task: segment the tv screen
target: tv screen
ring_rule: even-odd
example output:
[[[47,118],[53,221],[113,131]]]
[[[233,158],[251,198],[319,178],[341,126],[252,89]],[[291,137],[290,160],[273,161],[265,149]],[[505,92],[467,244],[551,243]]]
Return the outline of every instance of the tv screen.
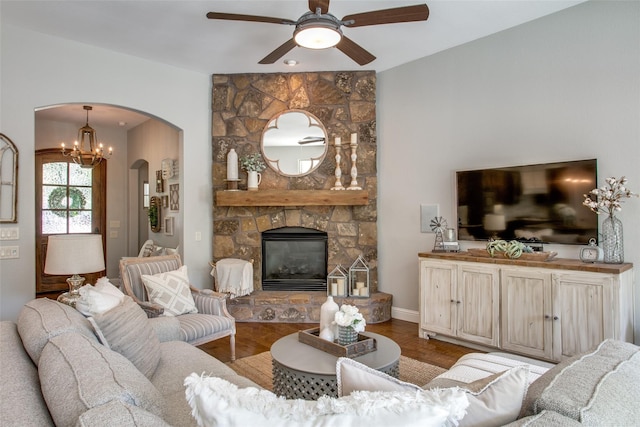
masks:
[[[595,159],[587,160],[464,171],[456,171],[458,230],[458,240],[520,239],[547,243],[570,244],[586,244],[591,237],[597,239],[598,221],[597,215],[583,205],[584,195],[597,186],[597,163]]]

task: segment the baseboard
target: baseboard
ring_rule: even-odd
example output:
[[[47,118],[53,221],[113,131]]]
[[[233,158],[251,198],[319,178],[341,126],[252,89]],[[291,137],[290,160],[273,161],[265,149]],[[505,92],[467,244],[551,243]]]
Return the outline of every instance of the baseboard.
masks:
[[[391,312],[391,317],[395,319],[406,321],[418,324],[419,322],[419,312],[417,311],[400,308],[394,307],[392,305]]]

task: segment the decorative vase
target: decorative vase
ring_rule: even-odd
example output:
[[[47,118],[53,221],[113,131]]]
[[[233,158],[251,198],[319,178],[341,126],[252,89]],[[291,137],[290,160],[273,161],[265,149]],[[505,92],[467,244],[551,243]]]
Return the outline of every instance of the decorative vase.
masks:
[[[358,333],[353,327],[349,326],[338,326],[338,344],[342,345],[346,345],[351,344],[357,341],[358,337]]]
[[[227,180],[238,180],[238,155],[232,147],[227,154]]]
[[[602,226],[603,249],[604,253],[604,263],[624,263],[623,233],[623,229],[622,222],[612,214],[603,221]]]
[[[327,329],[331,330],[334,338],[335,338],[336,332],[333,326],[333,322],[335,317],[335,313],[339,310],[338,304],[334,301],[332,296],[328,296],[326,301],[322,305],[320,309],[320,331]]]
[[[259,172],[255,171],[248,171],[248,180],[247,182],[248,190],[253,191],[257,191],[258,187],[261,182],[261,175]]]

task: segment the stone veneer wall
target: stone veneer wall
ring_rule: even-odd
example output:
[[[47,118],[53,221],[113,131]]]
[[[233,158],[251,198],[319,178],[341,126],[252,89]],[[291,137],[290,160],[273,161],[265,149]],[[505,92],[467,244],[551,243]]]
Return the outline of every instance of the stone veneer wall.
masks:
[[[376,123],[376,77],[373,71],[357,72],[332,72],[213,75],[213,191],[226,189],[226,156],[230,148],[235,148],[239,157],[260,151],[260,140],[264,127],[272,117],[288,109],[306,110],[319,118],[326,128],[329,138],[329,149],[321,166],[310,174],[295,178],[278,175],[268,167],[262,174],[260,189],[296,189],[301,190],[330,189],[335,183],[335,137],[341,137],[344,142],[349,142],[351,133],[358,133],[357,164],[358,184],[370,194],[368,206],[231,207],[217,206],[214,200],[214,261],[231,257],[254,261],[254,287],[261,291],[261,232],[285,226],[301,226],[328,232],[328,268],[330,272],[338,263],[347,269],[361,253],[370,267],[370,290],[377,293],[377,202]],[[351,168],[350,151],[346,152],[343,142],[341,168],[343,172],[342,183],[347,187],[351,180],[348,175]],[[240,189],[246,189],[246,173],[240,171]]]

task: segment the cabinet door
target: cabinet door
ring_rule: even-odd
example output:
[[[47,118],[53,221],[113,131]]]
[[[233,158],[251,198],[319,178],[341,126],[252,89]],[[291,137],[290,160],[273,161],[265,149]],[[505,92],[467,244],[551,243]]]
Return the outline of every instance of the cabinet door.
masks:
[[[434,262],[420,261],[420,322],[421,330],[426,332],[439,333],[455,336],[455,297],[456,293],[455,284],[455,265]]]
[[[553,355],[552,348],[551,283],[551,274],[527,269],[505,269],[501,270],[501,310],[502,314],[501,325],[501,345],[502,349],[521,353],[540,358],[551,359]]]
[[[611,294],[613,278],[609,275],[602,275],[571,273],[555,273],[553,277],[552,297],[553,303],[553,355],[555,360],[560,360],[588,350],[607,338],[614,338],[613,325],[613,308]]]
[[[457,297],[456,301],[457,311],[457,337],[489,346],[499,346],[499,268],[491,267],[475,264],[459,264],[457,278]]]

